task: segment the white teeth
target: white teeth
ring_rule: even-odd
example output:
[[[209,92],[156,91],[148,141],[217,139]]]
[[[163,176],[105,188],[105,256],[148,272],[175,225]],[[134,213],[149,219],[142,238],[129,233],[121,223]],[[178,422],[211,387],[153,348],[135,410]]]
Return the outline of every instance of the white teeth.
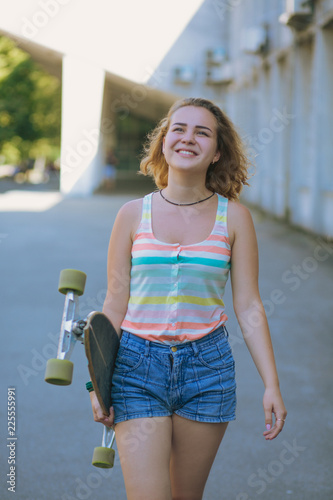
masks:
[[[189,151],[181,150],[180,149],[179,153],[189,155],[194,155],[194,153]]]

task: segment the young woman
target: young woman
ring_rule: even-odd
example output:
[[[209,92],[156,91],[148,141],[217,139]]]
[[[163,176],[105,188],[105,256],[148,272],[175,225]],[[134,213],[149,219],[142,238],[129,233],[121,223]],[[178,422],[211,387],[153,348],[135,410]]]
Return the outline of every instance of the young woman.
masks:
[[[113,406],[108,417],[103,416],[95,395],[91,392],[94,419],[110,426],[115,424],[117,446],[129,500],[201,500],[211,467],[229,421],[234,420],[236,403],[234,362],[225,325],[227,317],[223,300],[224,289],[230,271],[234,309],[246,342],[265,387],[263,400],[266,430],[263,434],[266,440],[274,439],[282,430],[287,413],[281,396],[268,325],[258,288],[258,252],[255,232],[250,212],[237,201],[243,184],[247,184],[247,160],[239,137],[228,117],[209,100],[191,98],[176,102],[152,134],[141,167],[143,173],[153,176],[159,191],[125,204],[119,211],[111,235],[108,258],[108,291],[103,310],[122,337],[114,374],[112,393]]]

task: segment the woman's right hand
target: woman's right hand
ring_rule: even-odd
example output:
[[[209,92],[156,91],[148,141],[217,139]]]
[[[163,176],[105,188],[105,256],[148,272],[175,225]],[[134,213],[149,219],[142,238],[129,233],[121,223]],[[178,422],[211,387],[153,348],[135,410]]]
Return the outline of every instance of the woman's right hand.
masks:
[[[114,423],[114,411],[113,407],[110,407],[110,411],[109,416],[104,415],[96,395],[94,391],[92,391],[89,393],[92,406],[93,415],[96,422],[98,422],[102,423],[108,427],[112,427]]]

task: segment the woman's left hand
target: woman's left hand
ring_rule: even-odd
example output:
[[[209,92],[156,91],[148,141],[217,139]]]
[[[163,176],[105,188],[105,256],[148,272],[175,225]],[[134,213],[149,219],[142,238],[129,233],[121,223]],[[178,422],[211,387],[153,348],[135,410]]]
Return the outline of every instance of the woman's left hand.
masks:
[[[263,399],[263,403],[265,415],[265,422],[266,430],[263,434],[266,440],[271,440],[278,436],[278,435],[282,430],[284,426],[287,414],[286,408],[285,408],[279,388],[278,387],[273,389],[266,389],[264,395]],[[272,417],[273,413],[275,417],[275,421],[274,426]]]

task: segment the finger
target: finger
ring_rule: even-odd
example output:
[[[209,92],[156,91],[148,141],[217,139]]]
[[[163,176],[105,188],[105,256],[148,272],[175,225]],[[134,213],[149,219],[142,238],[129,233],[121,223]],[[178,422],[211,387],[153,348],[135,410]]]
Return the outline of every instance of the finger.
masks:
[[[267,431],[270,431],[272,427],[272,409],[270,408],[264,408],[265,420],[265,426]]]
[[[266,440],[272,440],[276,438],[279,435],[282,430],[283,426],[281,426],[276,424],[269,433],[265,436]]]
[[[95,393],[96,392],[92,391],[89,393],[92,406],[92,410],[94,419],[94,421],[99,422],[104,416],[101,409]]]
[[[284,419],[279,419],[281,418],[277,419],[276,420],[275,424],[271,430],[267,431],[266,430],[263,434],[266,440],[271,440],[278,436],[281,431],[283,430],[284,424]]]
[[[109,416],[103,416],[103,424],[109,427],[112,427],[114,423],[114,408],[112,407],[110,407],[109,414]]]
[[[285,423],[285,418],[280,417],[276,417],[275,426],[276,427],[278,431],[276,435],[277,435],[283,430]]]
[[[102,422],[104,421],[106,417],[102,412],[98,410],[94,414],[94,420],[97,422]]]
[[[94,405],[93,412],[94,416],[94,420],[98,422],[103,422],[106,417],[102,411],[102,410],[99,404],[98,403],[95,407]]]

